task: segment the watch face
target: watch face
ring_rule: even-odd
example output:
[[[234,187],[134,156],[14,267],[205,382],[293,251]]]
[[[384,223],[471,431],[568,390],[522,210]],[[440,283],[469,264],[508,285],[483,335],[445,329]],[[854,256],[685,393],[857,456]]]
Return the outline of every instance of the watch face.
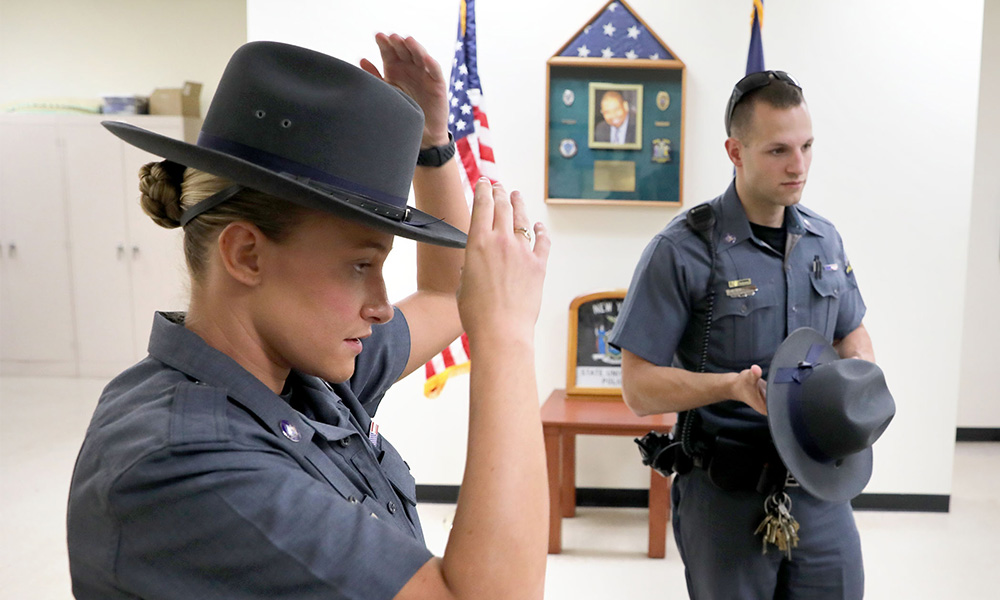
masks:
[[[575,141],[569,138],[566,138],[560,141],[559,148],[560,154],[565,158],[570,158],[576,155],[577,151],[577,145]]]

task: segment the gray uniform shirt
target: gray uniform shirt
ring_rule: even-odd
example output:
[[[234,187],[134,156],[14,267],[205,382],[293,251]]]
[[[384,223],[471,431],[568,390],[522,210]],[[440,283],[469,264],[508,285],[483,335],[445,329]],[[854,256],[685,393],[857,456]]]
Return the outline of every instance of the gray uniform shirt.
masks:
[[[812,327],[831,341],[842,338],[860,326],[866,309],[837,231],[830,222],[798,204],[785,208],[786,246],[783,255],[754,236],[733,182],[724,194],[709,202],[717,221],[710,233],[716,253],[713,287],[715,291],[705,367],[705,372],[738,372],[757,363],[766,377],[772,356],[787,334],[801,327]],[[709,313],[708,289],[711,261],[708,243],[686,223],[685,215],[678,216],[651,240],[641,256],[609,342],[654,364],[698,371],[701,363],[703,336]],[[770,444],[766,419],[743,403],[729,400],[698,409],[706,432],[726,430],[751,444]]]
[[[68,515],[68,546],[74,594],[81,599],[315,598],[390,599],[432,555],[425,546],[415,509],[415,482],[397,451],[379,435],[374,444],[368,439],[371,419],[386,390],[401,374],[409,355],[409,329],[399,310],[389,323],[374,327],[349,382],[335,385],[292,371],[283,399],[228,357],[182,326],[182,315],[156,314],[147,358],[111,381],[100,400],[79,455],[71,485]]]

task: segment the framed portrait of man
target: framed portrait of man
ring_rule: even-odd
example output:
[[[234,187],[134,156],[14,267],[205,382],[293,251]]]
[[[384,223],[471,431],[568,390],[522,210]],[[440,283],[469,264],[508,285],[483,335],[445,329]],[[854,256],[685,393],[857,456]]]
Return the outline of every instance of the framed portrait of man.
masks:
[[[588,144],[590,148],[605,149],[642,150],[642,108],[643,88],[642,84],[589,82],[589,131]]]

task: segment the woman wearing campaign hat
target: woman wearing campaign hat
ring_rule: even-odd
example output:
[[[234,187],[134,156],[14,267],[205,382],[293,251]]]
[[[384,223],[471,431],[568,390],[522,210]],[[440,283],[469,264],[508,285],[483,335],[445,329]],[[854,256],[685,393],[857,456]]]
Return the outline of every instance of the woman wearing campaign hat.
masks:
[[[489,598],[542,597],[546,550],[547,492],[532,343],[550,239],[541,224],[530,226],[520,195],[480,180],[470,221],[447,129],[446,90],[440,67],[414,39],[378,34],[385,79],[368,60],[358,68],[317,52],[274,42],[247,43],[234,54],[217,89],[197,144],[188,144],[119,122],[104,125],[124,141],[165,158],[140,170],[143,209],[160,225],[184,228],[184,250],[191,277],[191,301],[187,313],[156,313],[147,358],[115,378],[105,389],[87,433],[71,483],[67,543],[76,598]],[[438,560],[426,549],[415,507],[415,483],[404,460],[379,432],[373,418],[386,389],[445,347],[464,327],[477,362],[471,375],[469,454],[453,531],[445,555]],[[387,298],[381,270],[396,235],[417,240],[417,292],[393,305]],[[412,179],[417,206],[406,206]]]

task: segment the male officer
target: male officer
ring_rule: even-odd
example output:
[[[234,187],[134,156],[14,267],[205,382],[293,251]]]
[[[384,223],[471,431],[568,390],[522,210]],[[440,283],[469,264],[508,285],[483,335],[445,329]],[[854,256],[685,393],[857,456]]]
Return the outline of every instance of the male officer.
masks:
[[[835,226],[799,204],[811,161],[813,138],[810,115],[797,82],[783,71],[769,71],[749,75],[736,84],[726,111],[726,151],[736,170],[735,180],[721,196],[675,219],[653,239],[641,257],[610,341],[623,349],[623,390],[626,403],[638,415],[685,411],[680,435],[684,452],[672,490],[674,536],[686,568],[687,587],[692,598],[862,598],[863,570],[859,538],[849,503],[827,503],[809,495],[791,480],[787,487],[792,513],[801,525],[800,540],[791,558],[774,549],[762,555],[762,540],[753,533],[764,517],[764,499],[787,483],[767,427],[764,379],[776,349],[788,334],[805,325],[819,331],[842,356],[874,360],[871,340],[862,323],[865,307]]]

